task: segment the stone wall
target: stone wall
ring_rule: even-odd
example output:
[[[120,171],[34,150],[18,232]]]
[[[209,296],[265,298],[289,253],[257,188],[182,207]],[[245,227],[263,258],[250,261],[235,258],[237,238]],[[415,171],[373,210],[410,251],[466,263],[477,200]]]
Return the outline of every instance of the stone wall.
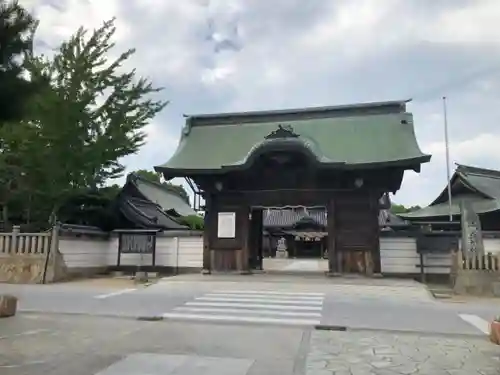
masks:
[[[459,270],[457,273],[454,288],[454,292],[459,295],[489,296],[500,297],[500,272],[490,272],[482,270]]]
[[[64,263],[63,259],[58,247],[58,239],[57,228],[45,233],[20,233],[19,227],[14,227],[13,233],[0,233],[0,282],[7,283],[19,283],[24,284],[41,283],[45,282],[49,283],[64,279],[66,276],[67,268]]]
[[[452,254],[452,276],[454,293],[460,295],[489,296],[495,296],[500,297],[500,254],[487,253],[486,255],[469,255],[466,257],[460,252],[456,252]]]

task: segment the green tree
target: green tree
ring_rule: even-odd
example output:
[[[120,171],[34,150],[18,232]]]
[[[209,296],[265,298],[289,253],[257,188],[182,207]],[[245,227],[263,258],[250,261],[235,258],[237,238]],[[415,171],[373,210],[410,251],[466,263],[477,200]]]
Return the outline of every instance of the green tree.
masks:
[[[85,225],[98,227],[103,230],[107,231],[115,229],[118,225],[118,217],[115,205],[117,196],[121,190],[121,186],[113,185],[100,188],[96,190],[90,189],[78,193],[70,197],[62,206],[60,210],[58,219],[63,223]]]
[[[144,169],[139,169],[141,170],[134,171],[133,173],[149,181],[155,182],[157,183],[161,183],[161,179],[160,174],[157,173],[157,172]]]
[[[414,211],[421,209],[421,207],[417,205],[416,206],[406,207],[403,205],[392,203],[390,209],[390,210],[393,214],[397,214],[406,213]]]
[[[23,65],[24,59],[32,53],[33,37],[37,24],[36,20],[16,1],[10,1],[0,0],[0,117],[0,125],[6,122],[20,120],[24,116],[26,109],[26,103],[35,91],[37,86],[34,81],[30,81],[23,77],[24,68]]]
[[[179,220],[181,224],[183,224],[187,226],[192,230],[203,230],[204,226],[204,218],[200,216],[194,215],[191,215],[183,217]]]
[[[168,103],[151,99],[151,95],[162,90],[154,87],[150,81],[136,76],[135,70],[125,71],[122,64],[134,53],[133,49],[123,52],[115,59],[110,59],[109,52],[114,46],[112,39],[115,32],[114,18],[90,34],[81,27],[68,41],[62,44],[52,59],[43,56],[30,58],[26,65],[33,79],[51,83],[35,96],[30,107],[29,118],[23,122],[29,140],[36,139],[34,147],[24,149],[20,164],[29,161],[26,175],[36,175],[36,182],[31,180],[30,189],[40,191],[44,202],[50,209],[52,220],[67,199],[87,189],[96,190],[108,180],[121,176],[125,167],[119,162],[124,156],[138,152],[145,140],[144,126]]]

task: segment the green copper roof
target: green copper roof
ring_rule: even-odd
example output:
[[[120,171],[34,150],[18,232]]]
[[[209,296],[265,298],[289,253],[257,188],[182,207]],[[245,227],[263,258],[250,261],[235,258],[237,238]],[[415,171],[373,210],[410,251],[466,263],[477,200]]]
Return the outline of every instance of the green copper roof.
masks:
[[[231,169],[249,166],[256,155],[265,150],[281,151],[299,148],[321,165],[330,165],[342,168],[373,167],[391,165],[399,165],[406,168],[419,168],[420,163],[430,161],[430,156],[422,153],[416,141],[414,130],[412,114],[405,111],[405,102],[385,102],[345,106],[314,108],[293,110],[189,116],[177,149],[168,162],[155,168],[159,171],[171,176],[204,172],[220,172]]]
[[[452,199],[452,215],[460,215],[460,202],[466,200],[471,202],[473,210],[477,213],[485,213],[500,210],[500,171],[491,170],[457,164],[457,168],[451,179]],[[420,210],[398,215],[407,219],[421,219],[431,217],[448,216],[450,211],[449,207],[447,187],[446,186],[436,199],[427,207]]]

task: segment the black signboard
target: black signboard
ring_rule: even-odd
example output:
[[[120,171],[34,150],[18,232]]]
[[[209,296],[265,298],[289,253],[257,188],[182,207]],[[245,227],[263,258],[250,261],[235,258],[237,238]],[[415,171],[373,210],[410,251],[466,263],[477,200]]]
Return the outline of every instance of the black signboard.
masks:
[[[155,234],[147,233],[121,233],[120,235],[119,244],[121,253],[126,254],[152,254],[154,251],[156,236]]]
[[[117,266],[120,266],[121,256],[123,254],[129,254],[152,255],[152,266],[155,266],[156,250],[156,236],[159,231],[151,230],[131,230],[129,231],[119,231],[118,252]]]
[[[449,253],[453,251],[458,249],[459,237],[455,234],[447,234],[445,231],[440,233],[423,233],[418,235],[416,244],[418,253]]]

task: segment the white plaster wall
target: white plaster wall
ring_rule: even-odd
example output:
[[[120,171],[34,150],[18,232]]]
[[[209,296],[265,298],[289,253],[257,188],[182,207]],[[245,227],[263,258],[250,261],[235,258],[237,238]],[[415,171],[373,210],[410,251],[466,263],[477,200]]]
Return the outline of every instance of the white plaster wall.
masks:
[[[62,255],[66,265],[69,268],[84,268],[107,267],[108,265],[109,241],[104,238],[90,238],[68,237],[60,237],[59,242],[59,250]]]
[[[68,268],[88,268],[112,266],[116,266],[118,258],[118,236],[113,236],[108,239],[99,237],[94,238],[68,237],[61,236],[59,240],[59,249]],[[158,234],[156,244],[156,265],[159,266],[201,268],[203,261],[203,240],[201,235],[172,237],[162,234]],[[128,266],[143,265],[152,265],[152,255],[147,254],[142,256],[138,254],[121,254],[120,265]]]
[[[159,266],[201,268],[203,261],[203,240],[201,235],[190,237],[179,236],[181,237],[168,237],[159,233],[156,243],[156,265]],[[141,254],[122,254],[120,265],[136,265],[141,264]],[[142,255],[142,265],[152,265],[152,255]],[[116,261],[117,251],[115,255],[110,265],[116,265]],[[116,240],[115,250],[118,246]]]
[[[414,274],[420,272],[420,261],[416,246],[416,239],[408,237],[380,237],[381,269],[381,273],[400,274]],[[429,274],[446,274],[450,273],[451,261],[451,254],[425,254],[424,264],[427,266],[444,266],[442,267],[426,267],[425,273]]]

